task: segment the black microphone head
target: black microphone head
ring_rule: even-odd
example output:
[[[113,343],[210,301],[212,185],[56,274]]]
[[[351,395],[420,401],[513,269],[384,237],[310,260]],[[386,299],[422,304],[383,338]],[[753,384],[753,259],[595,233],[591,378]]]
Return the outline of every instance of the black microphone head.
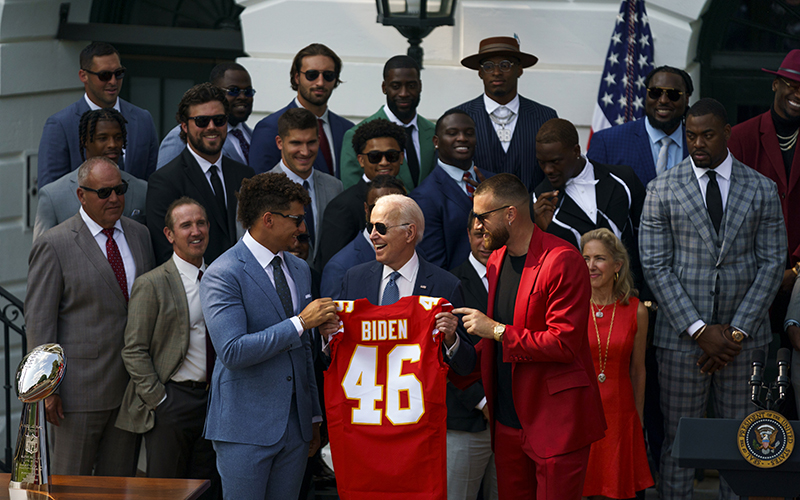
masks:
[[[756,350],[754,354],[753,363],[753,365],[758,365],[762,367],[764,366],[766,358],[766,352],[762,350]]]
[[[780,348],[777,353],[777,362],[779,365],[784,364],[788,365],[790,363],[791,355],[791,351],[787,348]]]

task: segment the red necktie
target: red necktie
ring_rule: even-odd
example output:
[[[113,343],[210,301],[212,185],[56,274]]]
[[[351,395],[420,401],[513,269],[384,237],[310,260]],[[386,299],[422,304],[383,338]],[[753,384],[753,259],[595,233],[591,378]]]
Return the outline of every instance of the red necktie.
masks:
[[[327,165],[328,166],[329,174],[335,177],[334,167],[331,153],[331,149],[326,135],[324,129],[323,124],[323,120],[318,118],[319,149],[322,154]]]
[[[468,196],[472,198],[475,191],[475,187],[469,182],[472,178],[471,174],[469,171],[465,171],[462,177],[466,184],[466,188]]]
[[[101,230],[107,238],[106,247],[107,258],[110,264],[121,289],[126,302],[129,300],[126,274],[124,266],[117,244],[114,239],[113,236],[115,228]]]
[[[206,357],[207,383],[210,385],[216,357],[215,351],[208,332],[207,325],[206,327]],[[198,270],[198,281],[202,281],[203,272],[202,270]]]

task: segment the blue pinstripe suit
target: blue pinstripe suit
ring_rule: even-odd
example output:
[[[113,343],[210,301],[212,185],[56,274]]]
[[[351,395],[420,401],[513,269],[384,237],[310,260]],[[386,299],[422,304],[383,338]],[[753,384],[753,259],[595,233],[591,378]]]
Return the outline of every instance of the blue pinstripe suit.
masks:
[[[504,152],[485,107],[483,94],[456,107],[466,112],[475,121],[477,142],[474,159],[476,166],[494,173],[509,173],[517,175],[530,192],[545,178],[539,166],[535,153],[536,136],[541,125],[553,118],[557,117],[556,110],[521,96],[519,113],[508,152]]]

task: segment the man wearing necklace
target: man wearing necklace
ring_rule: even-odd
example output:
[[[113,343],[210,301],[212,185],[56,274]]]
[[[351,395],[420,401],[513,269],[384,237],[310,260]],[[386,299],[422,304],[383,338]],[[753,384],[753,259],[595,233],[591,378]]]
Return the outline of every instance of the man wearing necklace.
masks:
[[[729,144],[730,152],[735,158],[773,180],[777,185],[788,236],[788,252],[780,291],[771,310],[773,331],[783,331],[782,325],[793,284],[800,269],[800,228],[797,215],[800,209],[800,154],[796,154],[798,134],[800,127],[800,50],[796,49],[789,52],[777,71],[762,70],[775,75],[772,85],[774,100],[770,110],[733,127]],[[782,338],[782,344],[787,347],[789,343],[796,349],[800,349],[800,337]]]
[[[699,418],[704,414],[712,386],[715,394],[716,417],[742,419],[752,411],[747,381],[755,351],[764,349],[772,339],[767,312],[781,282],[786,252],[786,237],[775,183],[733,158],[726,147],[731,130],[724,107],[714,99],[703,98],[689,109],[685,126],[690,157],[649,183],[639,233],[640,255],[645,277],[659,304],[654,336],[665,421],[666,437],[661,457],[661,499],[691,499],[694,470],[680,468],[672,454],[672,447],[680,417]],[[720,480],[720,499],[735,498],[725,481]]]

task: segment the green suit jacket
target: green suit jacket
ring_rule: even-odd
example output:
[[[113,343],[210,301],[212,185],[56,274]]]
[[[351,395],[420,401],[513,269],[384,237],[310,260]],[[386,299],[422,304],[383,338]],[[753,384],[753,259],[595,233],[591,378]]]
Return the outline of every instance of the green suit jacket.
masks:
[[[358,162],[356,153],[352,146],[352,139],[355,131],[361,123],[365,123],[378,118],[388,119],[383,106],[374,114],[366,118],[358,125],[349,129],[344,136],[340,164],[341,180],[345,189],[356,184],[363,174],[363,170]],[[419,115],[416,120],[419,130],[420,156],[420,173],[419,184],[433,170],[436,164],[435,159],[435,152],[432,140],[435,132],[435,124]],[[407,161],[404,159],[398,176],[403,182],[409,193],[416,187],[412,180]]]

